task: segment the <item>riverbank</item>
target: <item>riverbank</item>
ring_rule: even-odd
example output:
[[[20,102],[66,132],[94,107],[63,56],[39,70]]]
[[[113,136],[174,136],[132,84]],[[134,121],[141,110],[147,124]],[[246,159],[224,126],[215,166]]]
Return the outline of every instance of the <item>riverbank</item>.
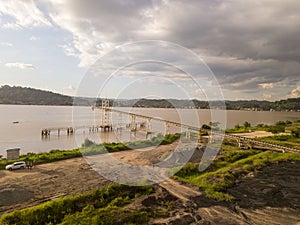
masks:
[[[84,156],[88,156],[108,153],[115,152],[130,150],[149,147],[153,146],[166,145],[170,144],[177,140],[180,136],[180,134],[171,134],[163,136],[164,135],[158,135],[154,137],[149,140],[144,140],[132,142],[122,143],[110,143],[96,144],[90,140],[86,139],[81,148],[70,150],[52,150],[49,152],[38,153],[38,154],[33,153],[29,153],[22,155],[16,160],[12,160],[0,159],[0,170],[5,168],[5,165],[13,163],[13,162],[22,161],[33,163],[35,165],[52,162],[68,159]]]
[[[126,215],[136,215],[129,220],[138,224],[241,224],[296,224],[300,219],[299,214],[300,198],[298,190],[300,179],[300,161],[288,159],[281,161],[272,161],[272,157],[264,157],[269,160],[260,165],[253,161],[255,168],[249,170],[241,176],[234,176],[234,185],[223,190],[235,198],[230,202],[217,201],[206,197],[203,189],[173,180],[152,186],[154,192],[146,194],[139,194],[135,188],[125,187],[126,194],[129,190],[137,195],[129,198],[112,196],[106,205],[102,206],[89,200],[67,216],[61,218],[65,224],[73,224],[79,220],[84,224],[90,224],[98,219],[97,215],[102,215],[102,219],[107,218],[107,224],[119,224],[112,218],[118,218],[122,221],[128,221]],[[83,158],[75,158],[36,166],[33,170],[5,171],[0,171],[0,184],[1,214],[41,203],[47,200],[46,204],[11,215],[9,219],[20,219],[19,224],[28,220],[34,209],[42,215],[48,214],[49,222],[58,223],[53,220],[57,214],[56,207],[60,207],[61,201],[69,202],[75,199],[85,199],[77,195],[101,187],[105,187],[111,183],[98,174],[87,164]],[[133,165],[147,165],[164,159],[170,155],[177,143],[170,144],[151,149],[141,149],[133,151],[125,151],[113,153],[108,153],[114,158]],[[210,169],[205,173],[209,174],[213,170],[226,168],[233,172],[237,165],[246,166],[251,157],[258,155],[257,160],[261,157],[259,151],[255,152],[236,150],[232,147],[227,147]],[[210,178],[217,183],[219,178],[219,172]],[[273,153],[280,157],[290,153]],[[58,201],[48,201],[58,197]],[[267,151],[262,154],[274,154]],[[64,200],[58,196],[66,196]],[[102,193],[98,191],[93,193]],[[59,210],[60,214],[64,212]],[[40,217],[45,219],[44,215]]]
[[[12,171],[0,170],[0,214],[11,211],[16,209],[25,208],[56,197],[82,193],[92,190],[96,188],[105,186],[111,182],[106,179],[93,170],[91,166],[86,162],[84,158],[81,157],[72,159],[56,161],[58,162],[47,163],[35,166],[32,170],[18,170]],[[167,145],[163,145],[150,149],[144,149],[134,150],[112,153],[106,153],[125,163],[140,165],[151,165],[166,158],[176,147],[177,143]]]

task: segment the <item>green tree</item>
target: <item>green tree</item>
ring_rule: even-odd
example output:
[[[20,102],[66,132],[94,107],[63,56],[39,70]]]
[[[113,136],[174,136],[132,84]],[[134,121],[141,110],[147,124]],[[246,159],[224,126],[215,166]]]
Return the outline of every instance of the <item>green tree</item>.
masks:
[[[250,128],[251,126],[251,124],[247,121],[245,121],[243,125],[245,129],[246,128]]]
[[[240,129],[240,125],[238,124],[237,124],[233,127],[236,129]]]
[[[291,132],[292,136],[298,138],[300,137],[300,128],[298,127],[291,130]]]

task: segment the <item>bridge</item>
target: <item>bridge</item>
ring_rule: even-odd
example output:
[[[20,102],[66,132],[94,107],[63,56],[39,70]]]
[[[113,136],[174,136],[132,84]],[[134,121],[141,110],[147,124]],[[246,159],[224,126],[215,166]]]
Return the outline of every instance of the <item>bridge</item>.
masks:
[[[202,134],[207,132],[210,142],[215,141],[211,138],[214,137],[229,138],[235,140],[241,149],[250,149],[256,146],[267,148],[275,151],[286,152],[300,152],[300,149],[285,146],[259,140],[255,138],[251,138],[240,136],[242,135],[229,134],[216,130],[211,130],[205,129],[198,127],[164,119],[160,118],[143,115],[130,112],[120,111],[122,110],[115,109],[109,106],[109,101],[105,99],[102,102],[102,106],[93,106],[91,110],[96,110],[98,109],[102,111],[102,117],[101,124],[96,125],[92,125],[72,127],[58,127],[44,128],[41,132],[42,138],[46,138],[50,136],[51,133],[57,133],[59,136],[61,132],[65,132],[69,135],[73,135],[76,130],[86,129],[90,132],[94,133],[95,132],[104,131],[104,132],[113,130],[113,127],[116,131],[123,129],[121,120],[119,118],[117,123],[114,128],[111,119],[111,112],[118,113],[119,116],[124,115],[130,117],[130,123],[126,124],[126,128],[133,132],[139,131],[143,131],[146,133],[146,137],[152,133],[151,124],[152,121],[156,121],[164,123],[165,130],[164,135],[170,134],[170,127],[173,126],[182,128],[186,130],[186,138],[190,139],[191,135],[191,131],[197,133],[198,141],[199,143],[202,142]],[[137,122],[137,119],[141,119],[145,121],[141,121]]]

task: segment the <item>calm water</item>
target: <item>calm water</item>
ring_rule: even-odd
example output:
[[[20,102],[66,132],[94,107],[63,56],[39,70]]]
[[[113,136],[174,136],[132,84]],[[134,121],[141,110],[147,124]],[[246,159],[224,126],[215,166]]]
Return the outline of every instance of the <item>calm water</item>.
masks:
[[[64,132],[59,136],[53,133],[49,139],[42,140],[41,135],[41,129],[48,127],[58,127],[73,126],[90,125],[99,123],[101,119],[101,114],[99,110],[92,111],[90,107],[77,107],[55,106],[32,106],[0,105],[0,155],[6,156],[6,149],[11,148],[20,147],[22,154],[29,152],[39,152],[48,151],[52,149],[72,149],[80,147],[86,137],[96,142],[113,141],[126,141],[140,139],[146,136],[142,133],[137,133],[135,137],[130,132],[124,131],[120,133],[111,132],[89,133],[88,129],[84,129],[76,131],[76,135],[68,136]],[[147,115],[196,126],[208,123],[211,119],[211,114],[209,110],[201,110],[183,109],[179,110],[173,109],[150,109],[136,108],[134,109],[120,108],[120,110],[127,111],[131,111],[138,114]],[[293,120],[300,119],[300,112],[263,112],[241,111],[226,111],[226,117],[227,127],[232,127],[238,123],[242,124],[245,120],[254,125],[260,123],[271,124],[280,120]],[[125,116],[120,117],[119,114],[112,114],[113,123],[120,123],[124,124],[129,123],[129,118]],[[153,131],[157,133],[164,133],[164,124],[157,122],[153,122],[152,127]],[[178,130],[179,128],[171,128],[171,130]],[[20,123],[12,123],[16,121]]]

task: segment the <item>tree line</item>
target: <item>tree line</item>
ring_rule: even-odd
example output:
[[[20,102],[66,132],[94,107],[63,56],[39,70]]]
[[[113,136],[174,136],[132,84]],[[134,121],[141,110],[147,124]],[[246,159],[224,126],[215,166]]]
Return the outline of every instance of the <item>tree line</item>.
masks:
[[[283,100],[274,101],[242,100],[234,101],[226,100],[225,103],[221,101],[201,101],[196,99],[190,100],[168,99],[131,99],[130,100],[124,99],[110,99],[110,105],[118,107],[133,107],[156,108],[198,108],[203,109],[218,108],[232,110],[260,110],[267,111],[272,110],[281,111],[285,110],[292,111],[300,111],[300,98],[291,98]],[[0,88],[0,104],[46,105],[79,105],[84,106],[101,105],[101,98],[73,97],[47,91],[24,87],[22,87],[5,85]]]

